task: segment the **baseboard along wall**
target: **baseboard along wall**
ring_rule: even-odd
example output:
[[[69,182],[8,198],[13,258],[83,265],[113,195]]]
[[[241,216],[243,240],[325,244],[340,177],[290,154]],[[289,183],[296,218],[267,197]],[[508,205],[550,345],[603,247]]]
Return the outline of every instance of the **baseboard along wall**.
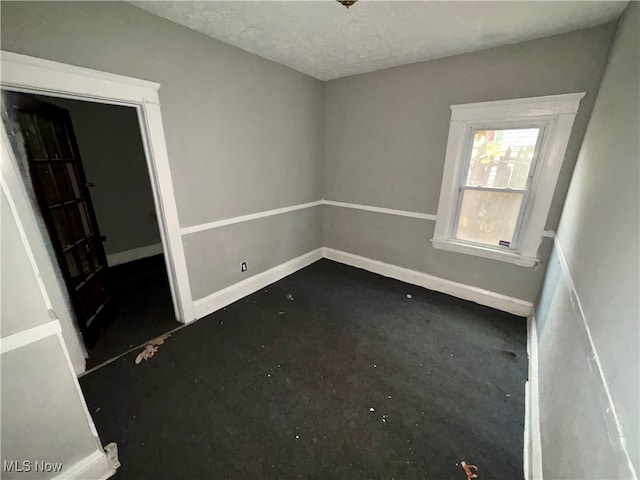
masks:
[[[463,284],[406,268],[382,262],[346,252],[324,247],[323,252],[323,257],[341,263],[349,265],[431,290],[436,291],[523,317],[529,317],[533,312],[533,303],[480,288]]]
[[[103,450],[97,450],[73,464],[69,467],[63,466],[63,469],[58,476],[53,477],[53,480],[71,480],[75,479],[82,480],[87,479],[102,480],[107,479],[114,475],[117,467],[109,458],[109,456]]]
[[[520,316],[529,317],[533,312],[533,303],[476,287],[466,285],[420,272],[330,248],[322,247],[295,258],[268,270],[252,276],[242,281],[220,290],[194,302],[195,318],[199,319],[220,309],[262,288],[309,265],[322,258],[328,259],[419,286]]]
[[[538,349],[537,334],[535,316],[532,315],[529,319],[527,325],[527,350],[529,363],[528,374],[528,379],[525,385],[525,414],[524,447],[523,455],[525,480],[543,480],[542,457],[539,403],[538,360]]]
[[[316,249],[263,272],[259,273],[248,278],[216,292],[194,302],[194,308],[196,319],[201,318],[222,308],[275,282],[313,263],[322,258],[322,249]]]
[[[163,247],[161,243],[145,246],[112,254],[107,254],[107,262],[110,267],[157,255],[163,253]]]

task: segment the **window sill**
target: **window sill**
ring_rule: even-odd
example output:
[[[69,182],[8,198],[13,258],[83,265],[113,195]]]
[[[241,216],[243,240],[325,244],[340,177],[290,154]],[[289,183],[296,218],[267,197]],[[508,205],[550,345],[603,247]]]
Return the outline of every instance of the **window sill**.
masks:
[[[435,238],[431,240],[434,248],[449,251],[497,260],[526,267],[534,267],[539,263],[539,259],[514,253],[487,248],[480,246],[466,244],[450,240],[437,239]]]

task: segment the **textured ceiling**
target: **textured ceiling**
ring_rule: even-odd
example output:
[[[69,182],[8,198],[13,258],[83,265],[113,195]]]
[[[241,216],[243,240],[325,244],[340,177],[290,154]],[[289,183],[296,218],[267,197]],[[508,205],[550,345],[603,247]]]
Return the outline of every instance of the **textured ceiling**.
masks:
[[[334,79],[350,75],[528,40],[602,24],[617,18],[628,2],[598,1],[572,2],[565,1],[543,2],[536,1],[486,2],[387,1],[361,0],[348,9],[333,0],[314,1],[191,1],[130,2],[142,9],[322,80]]]

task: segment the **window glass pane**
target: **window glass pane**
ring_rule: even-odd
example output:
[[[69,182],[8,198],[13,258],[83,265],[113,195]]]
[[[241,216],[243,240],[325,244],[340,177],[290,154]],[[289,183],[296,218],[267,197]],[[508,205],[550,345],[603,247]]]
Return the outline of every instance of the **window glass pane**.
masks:
[[[77,251],[80,263],[80,267],[81,273],[85,276],[89,274],[93,271],[93,267],[89,258],[89,248],[87,243],[83,242],[77,246]]]
[[[35,167],[42,186],[44,192],[47,205],[53,205],[61,203],[56,189],[54,180],[53,180],[49,164],[42,162],[40,163],[35,163]]]
[[[68,250],[70,251],[65,252],[65,259],[71,276],[74,283],[78,283],[76,281],[80,274],[75,260],[73,250]]]
[[[93,270],[97,270],[100,264],[97,253],[96,243],[101,240],[94,238],[88,240],[87,244],[89,249],[88,252],[89,259],[91,260],[93,266]]]
[[[22,129],[24,140],[29,151],[33,159],[45,159],[46,155],[39,138],[39,135],[36,129],[33,118],[30,114],[22,112],[17,113],[19,123]]]
[[[63,158],[59,150],[53,124],[50,120],[44,118],[40,118],[37,120],[41,135],[44,142],[48,157],[51,160],[58,160]]]
[[[72,162],[68,162],[64,164],[67,170],[69,180],[70,180],[74,194],[75,198],[82,198],[82,191],[80,187],[80,183],[78,174],[77,169]]]
[[[522,129],[485,130],[476,131],[474,135],[471,156],[465,182],[466,185],[475,186],[522,189],[526,188],[527,180],[540,130],[536,128]]]
[[[456,235],[458,239],[495,246],[509,247],[513,239],[522,200],[524,194],[473,190],[464,190]]]
[[[85,238],[81,220],[79,208],[77,204],[67,205],[69,206],[64,207],[72,232],[71,233],[73,241],[75,242],[84,238]]]
[[[63,208],[56,208],[51,211],[58,238],[63,248],[71,244],[72,241],[67,222],[66,216]]]
[[[78,204],[79,208],[85,237],[88,237],[93,233],[91,220],[86,203],[87,202],[81,202]]]
[[[51,168],[53,172],[58,191],[60,195],[62,202],[66,202],[74,199],[74,193],[66,173],[66,169],[64,163],[51,163]]]
[[[57,136],[58,144],[60,150],[63,158],[68,159],[73,158],[73,156],[69,142],[65,126],[62,122],[58,121],[54,123],[55,132]]]

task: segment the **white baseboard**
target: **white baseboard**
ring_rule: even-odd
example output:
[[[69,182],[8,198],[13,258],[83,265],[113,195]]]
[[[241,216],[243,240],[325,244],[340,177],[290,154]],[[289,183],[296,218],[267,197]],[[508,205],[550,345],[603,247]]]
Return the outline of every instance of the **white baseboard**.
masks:
[[[535,332],[535,322],[532,302],[522,300],[475,287],[466,285],[379,261],[326,247],[322,247],[237,283],[194,302],[194,308],[196,319],[202,318],[319,260],[325,258],[429,289],[521,316],[529,317],[528,330],[529,380],[525,387],[524,471],[526,480],[542,480],[541,444],[540,439],[537,371],[537,336]]]
[[[129,250],[107,255],[107,262],[110,267],[126,263],[140,259],[145,258],[163,253],[163,247],[161,243],[150,245]]]
[[[244,280],[207,296],[194,302],[195,317],[198,319],[210,314],[283,278],[321,259],[322,257],[322,249],[320,248],[295,258],[268,270],[250,277]]]
[[[528,317],[533,314],[533,303],[476,287],[470,286],[409,269],[326,247],[323,247],[323,256],[328,259],[349,265],[415,285],[487,306],[519,316]]]
[[[54,477],[53,480],[103,480],[108,478],[115,474],[115,470],[110,462],[106,453],[102,450],[97,450],[73,464],[68,468],[64,466],[60,474]]]
[[[537,333],[535,320],[535,316],[530,316],[528,323],[527,348],[529,362],[528,377],[525,387],[525,416],[524,449],[523,455],[524,459],[524,468],[525,480],[543,480],[542,459],[539,402],[538,363]]]

